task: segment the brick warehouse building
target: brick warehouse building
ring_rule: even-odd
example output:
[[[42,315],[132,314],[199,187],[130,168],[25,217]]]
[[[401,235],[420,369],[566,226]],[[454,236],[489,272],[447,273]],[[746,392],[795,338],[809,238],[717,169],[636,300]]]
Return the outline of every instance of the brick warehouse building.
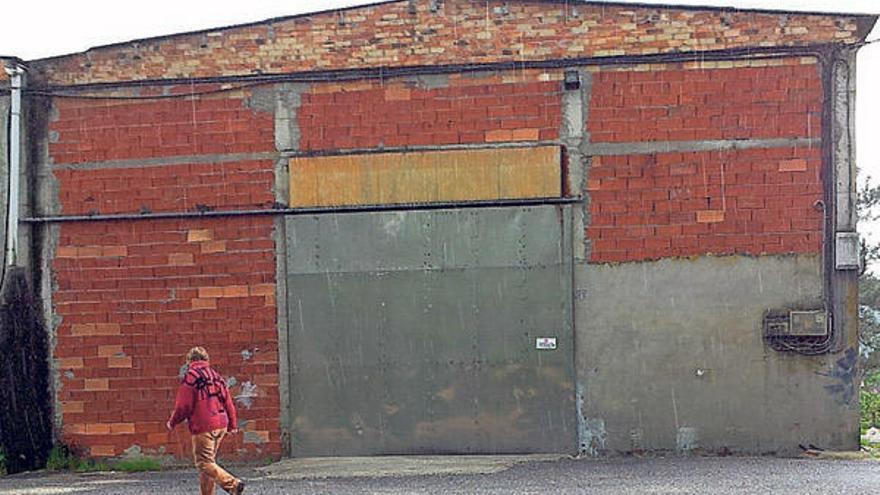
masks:
[[[93,48],[87,52],[7,65],[25,65],[21,249],[51,333],[56,429],[59,439],[100,458],[130,451],[186,457],[186,435],[163,431],[185,350],[203,343],[233,387],[244,432],[225,447],[240,458],[405,453],[581,452],[594,455],[650,450],[788,454],[807,444],[847,450],[858,447],[857,296],[854,144],[852,140],[855,53],[877,19],[869,16],[549,1],[402,0]],[[11,91],[5,78],[0,108],[6,134]],[[6,175],[8,138],[0,157]]]

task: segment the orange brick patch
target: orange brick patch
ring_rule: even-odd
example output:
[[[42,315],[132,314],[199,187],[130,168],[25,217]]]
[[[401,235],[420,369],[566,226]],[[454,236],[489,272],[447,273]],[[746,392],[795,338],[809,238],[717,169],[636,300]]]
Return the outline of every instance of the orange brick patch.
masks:
[[[85,434],[90,435],[108,435],[111,431],[111,427],[110,423],[91,423],[85,425]]]
[[[67,358],[60,358],[56,360],[56,364],[57,368],[62,369],[80,369],[84,367],[83,358],[79,357],[71,357]]]
[[[108,368],[133,368],[132,357],[128,356],[108,356]]]
[[[122,257],[127,255],[128,251],[126,246],[118,245],[116,246],[60,246],[56,249],[55,256],[59,258],[89,258],[112,257]]]
[[[249,286],[250,295],[255,296],[274,296],[275,292],[275,284],[262,284],[260,285]]]
[[[223,288],[223,297],[247,297],[249,294],[249,290],[247,286],[227,286]]]
[[[704,210],[697,212],[697,223],[716,223],[723,222],[725,217],[725,212],[720,210]]]
[[[212,240],[212,231],[205,229],[194,229],[188,231],[187,236],[187,242],[199,242]]]
[[[208,241],[201,244],[201,252],[205,254],[213,253],[226,252],[226,241]]]
[[[539,129],[517,129],[512,131],[511,138],[512,141],[537,141],[539,138]]]
[[[84,409],[84,403],[81,401],[63,401],[61,404],[62,412],[63,414],[74,413],[83,413]]]
[[[787,160],[780,162],[779,169],[780,172],[802,172],[807,171],[807,161],[803,159],[796,159],[794,160]]]
[[[98,348],[98,357],[107,357],[124,353],[122,345],[99,345]]]
[[[411,91],[406,88],[387,88],[384,95],[386,101],[392,101],[411,100]]]
[[[199,298],[210,298],[223,297],[223,287],[199,287],[198,292]]]
[[[105,378],[98,379],[85,379],[84,386],[84,391],[105,391],[109,390],[109,380]]]
[[[110,423],[110,434],[135,434],[135,423]]]
[[[217,303],[216,299],[212,298],[202,299],[204,298],[196,298],[192,300],[191,305],[192,309],[217,309]]]

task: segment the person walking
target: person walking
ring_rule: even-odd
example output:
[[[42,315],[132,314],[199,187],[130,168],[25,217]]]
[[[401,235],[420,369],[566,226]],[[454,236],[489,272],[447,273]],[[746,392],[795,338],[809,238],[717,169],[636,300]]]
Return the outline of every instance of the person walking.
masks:
[[[215,484],[219,484],[228,494],[239,495],[244,492],[245,482],[233,476],[216,463],[216,457],[222,440],[227,433],[237,433],[237,415],[235,407],[223,378],[210,366],[208,352],[202,347],[193,347],[186,355],[187,368],[177,392],[174,409],[166,425],[169,431],[185,420],[192,435],[192,443],[195,465],[199,473],[201,495],[214,495]]]

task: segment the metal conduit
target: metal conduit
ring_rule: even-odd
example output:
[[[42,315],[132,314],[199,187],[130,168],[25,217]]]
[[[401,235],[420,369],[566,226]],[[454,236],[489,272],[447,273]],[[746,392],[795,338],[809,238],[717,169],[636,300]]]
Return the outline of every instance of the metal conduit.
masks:
[[[541,198],[498,200],[485,200],[419,203],[407,203],[314,207],[258,209],[209,211],[171,212],[116,214],[74,215],[31,217],[21,218],[20,223],[33,224],[80,222],[123,221],[174,219],[195,219],[256,216],[342,214],[400,211],[426,211],[448,209],[490,208],[577,204],[583,201],[581,197],[571,198]]]

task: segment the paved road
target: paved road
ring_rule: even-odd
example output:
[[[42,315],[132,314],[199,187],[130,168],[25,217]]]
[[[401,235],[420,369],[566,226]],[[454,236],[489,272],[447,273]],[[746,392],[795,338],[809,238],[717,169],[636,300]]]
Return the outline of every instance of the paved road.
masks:
[[[269,495],[292,494],[591,494],[843,494],[850,495],[880,493],[880,463],[872,461],[854,461],[728,457],[724,458],[671,458],[591,460],[564,460],[521,464],[493,474],[354,478],[291,481],[268,478],[264,472],[242,469],[239,473],[250,477],[248,493]],[[0,478],[0,495],[113,494],[156,494],[180,495],[197,493],[194,473],[185,469],[158,473],[69,475],[49,474],[31,474]]]

